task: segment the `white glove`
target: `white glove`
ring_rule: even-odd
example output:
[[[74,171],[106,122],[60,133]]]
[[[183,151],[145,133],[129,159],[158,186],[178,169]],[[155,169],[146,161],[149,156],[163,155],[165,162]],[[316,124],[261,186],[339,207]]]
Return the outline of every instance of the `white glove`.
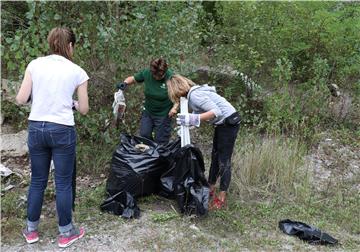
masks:
[[[199,127],[200,125],[200,115],[198,114],[192,114],[186,113],[188,114],[178,114],[176,120],[178,125],[189,126],[194,126]]]

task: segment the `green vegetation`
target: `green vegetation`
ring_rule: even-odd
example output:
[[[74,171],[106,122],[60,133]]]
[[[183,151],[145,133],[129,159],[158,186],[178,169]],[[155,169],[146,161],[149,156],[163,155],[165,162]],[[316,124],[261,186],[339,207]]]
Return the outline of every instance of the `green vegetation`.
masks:
[[[152,216],[152,221],[156,223],[162,223],[179,217],[179,214],[175,211],[171,212],[157,213],[154,213]]]
[[[360,219],[359,215],[360,199],[357,187],[360,181],[358,173],[349,178],[347,156],[337,148],[344,147],[352,148],[355,156],[360,146],[360,4],[356,2],[153,2],[120,1],[113,2],[2,2],[1,7],[1,59],[2,78],[10,80],[8,95],[14,95],[28,63],[39,56],[46,55],[48,51],[46,37],[52,27],[62,25],[72,27],[77,35],[74,61],[85,69],[91,77],[89,88],[91,110],[86,117],[75,114],[78,136],[78,177],[90,176],[90,183],[79,185],[75,220],[90,225],[133,225],[133,232],[141,225],[155,230],[151,237],[140,236],[132,245],[140,250],[170,250],[176,242],[184,250],[238,251],[240,247],[252,250],[307,250],[311,247],[295,239],[288,239],[276,229],[278,221],[285,218],[300,220],[319,227],[341,240],[341,245],[334,250],[359,250]],[[112,103],[115,83],[146,66],[151,58],[164,56],[176,72],[189,76],[199,83],[210,83],[238,109],[242,116],[242,124],[233,158],[233,174],[228,206],[225,210],[212,212],[204,219],[181,217],[171,206],[177,204],[153,195],[139,200],[139,205],[145,216],[145,222],[127,222],[118,217],[100,213],[99,206],[104,198],[105,183],[101,180],[107,176],[112,153],[118,143],[120,132],[137,134],[143,98],[142,85],[135,85],[126,90],[127,113],[123,124],[116,130],[112,125]],[[2,238],[11,244],[22,227],[25,212],[24,202],[19,199],[26,194],[25,188],[17,188],[1,196]],[[324,153],[334,158],[328,168],[333,173],[324,187],[320,187],[306,157],[329,136],[337,140],[335,145],[322,146]],[[28,111],[2,98],[2,114],[7,122],[25,129]],[[192,135],[194,142],[206,152],[211,143],[211,127],[203,125]],[[52,213],[54,193],[53,189],[46,191],[45,204]],[[56,227],[56,218],[45,218],[45,225]],[[202,65],[210,69],[205,75],[196,70]],[[340,95],[334,97],[333,84],[337,84]],[[200,230],[188,228],[193,224]]]
[[[308,168],[305,167],[303,158],[305,153],[305,146],[298,142],[291,139],[282,139],[279,137],[263,137],[262,139],[256,136],[246,135],[239,140],[233,156],[233,166],[232,187],[233,191],[241,196],[249,198],[259,197],[268,198],[274,196],[278,197],[293,198],[297,196],[301,199],[308,197],[306,190],[309,190]]]

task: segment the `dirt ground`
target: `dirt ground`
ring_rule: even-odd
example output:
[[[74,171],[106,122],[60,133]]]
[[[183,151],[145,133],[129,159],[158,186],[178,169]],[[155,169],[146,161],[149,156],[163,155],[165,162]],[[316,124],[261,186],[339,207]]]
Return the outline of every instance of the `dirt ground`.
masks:
[[[176,202],[165,199],[156,198],[153,202],[140,202],[141,215],[140,219],[127,220],[107,214],[103,214],[103,218],[89,217],[85,222],[86,236],[82,239],[65,250],[70,251],[183,251],[187,250],[194,251],[236,251],[273,250],[275,245],[276,250],[317,251],[321,248],[303,243],[292,237],[286,236],[278,230],[273,232],[253,230],[244,230],[247,236],[254,237],[254,242],[260,238],[265,244],[253,244],[248,240],[243,240],[239,234],[230,232],[215,233],[210,229],[198,224],[202,221],[190,217],[181,217],[171,214],[175,212]],[[360,151],[341,145],[336,139],[332,139],[324,135],[323,140],[307,158],[311,161],[317,187],[322,190],[329,185],[329,178],[341,174],[344,179],[353,180],[359,178]],[[26,178],[29,174],[28,156],[24,154],[26,139],[26,131],[15,134],[5,129],[2,134],[2,164],[16,173],[16,183],[24,189],[24,195],[26,199]],[[40,225],[40,242],[30,245],[26,244],[19,231],[19,235],[10,240],[4,240],[5,234],[2,234],[1,251],[63,251],[57,247],[56,232],[56,225],[55,221],[49,225]],[[106,178],[99,178],[95,181],[87,177],[80,177],[77,190],[88,187],[96,187],[96,183],[101,183]],[[53,212],[55,205],[48,205],[49,211],[45,211],[46,218],[56,218],[47,213]],[[81,217],[74,215],[74,223]],[[359,183],[354,189],[360,191]],[[359,239],[353,236],[354,241]],[[163,217],[167,221],[161,221]]]

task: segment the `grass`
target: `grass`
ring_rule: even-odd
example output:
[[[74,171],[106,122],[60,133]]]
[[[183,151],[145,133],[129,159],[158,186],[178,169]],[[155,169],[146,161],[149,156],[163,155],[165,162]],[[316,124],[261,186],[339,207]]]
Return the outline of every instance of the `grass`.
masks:
[[[77,147],[77,152],[78,174],[87,174],[91,173],[93,175],[97,176],[108,171],[110,164],[112,155],[116,147],[116,144],[112,143],[111,144],[101,141],[95,144],[90,141],[82,141]]]
[[[306,152],[305,146],[296,140],[281,138],[262,138],[250,135],[239,137],[233,160],[233,176],[227,209],[211,212],[204,218],[183,216],[176,211],[176,202],[154,195],[138,199],[138,203],[142,216],[136,220],[125,220],[119,217],[100,212],[99,207],[105,198],[105,181],[101,182],[96,178],[89,183],[96,183],[94,187],[84,186],[78,188],[76,208],[74,214],[75,223],[81,223],[89,226],[89,237],[97,235],[100,230],[110,235],[129,237],[128,246],[134,250],[174,251],[238,251],[243,249],[272,251],[283,250],[308,251],[321,249],[303,242],[297,238],[285,235],[278,228],[278,222],[283,219],[290,219],[304,222],[315,226],[340,240],[340,246],[320,248],[327,251],[339,250],[360,251],[360,196],[357,191],[348,189],[358,180],[351,181],[346,184],[340,179],[324,192],[319,192],[312,187],[307,166],[303,159]],[[19,231],[23,227],[26,209],[20,199],[25,193],[25,187],[8,192],[1,198],[2,208],[2,242],[13,244],[20,241]],[[43,232],[44,227],[52,231],[44,234],[47,240],[56,235],[56,218],[45,216],[41,224]],[[53,191],[48,190],[44,205],[49,206],[54,201]]]
[[[24,225],[24,221],[26,214],[26,203],[23,199],[26,194],[22,192],[14,190],[5,192],[5,196],[1,196],[1,241],[10,241],[16,236],[18,231],[22,229]]]
[[[233,172],[231,189],[233,193],[237,194],[241,197],[246,198],[261,197],[266,198],[275,195],[280,195],[284,197],[292,196],[302,193],[301,197],[306,197],[306,189],[309,188],[309,181],[307,168],[304,165],[303,158],[306,152],[306,147],[298,141],[284,138],[264,137],[248,135],[240,137],[240,138],[235,148],[232,163],[232,168]]]
[[[175,246],[181,246],[179,250],[200,251],[208,250],[213,251],[237,251],[240,247],[252,250],[282,250],[285,243],[292,248],[297,247],[301,250],[316,248],[305,243],[294,237],[290,237],[280,232],[277,226],[279,221],[286,218],[302,221],[315,226],[339,239],[342,244],[336,250],[355,250],[360,248],[360,240],[358,236],[360,232],[360,221],[356,215],[360,203],[359,195],[353,194],[347,195],[346,199],[339,197],[324,198],[320,195],[312,195],[306,204],[299,202],[274,197],[273,201],[260,201],[255,199],[247,201],[240,199],[234,194],[230,194],[228,209],[212,212],[205,218],[198,218],[183,216],[173,210],[172,206],[166,205],[169,201],[157,196],[149,196],[147,200],[141,200],[139,206],[142,210],[142,217],[138,220],[124,220],[120,217],[100,212],[99,207],[104,198],[104,183],[96,188],[84,188],[78,193],[77,206],[74,217],[76,223],[82,223],[91,227],[107,226],[106,232],[112,233],[112,228],[117,228],[121,234],[123,228],[135,233],[142,229],[146,229],[148,233],[137,236],[131,243],[133,248],[139,249],[170,250]],[[14,217],[2,219],[2,240],[7,243],[20,242],[21,238],[19,234],[24,222],[24,214],[19,214]],[[40,232],[46,236],[45,240],[49,240],[56,235],[56,219],[45,217],[42,221]],[[5,197],[6,204],[15,198],[15,194]],[[97,227],[89,231],[89,236],[97,234]],[[199,230],[190,229],[190,225],[195,225]],[[1,209],[5,211],[14,211],[9,208]],[[44,233],[45,225],[50,232]],[[159,204],[166,204],[160,210]]]
[[[166,212],[152,213],[151,218],[152,221],[156,223],[163,223],[168,221],[174,219],[178,218],[180,215],[175,211],[169,211],[171,212]]]

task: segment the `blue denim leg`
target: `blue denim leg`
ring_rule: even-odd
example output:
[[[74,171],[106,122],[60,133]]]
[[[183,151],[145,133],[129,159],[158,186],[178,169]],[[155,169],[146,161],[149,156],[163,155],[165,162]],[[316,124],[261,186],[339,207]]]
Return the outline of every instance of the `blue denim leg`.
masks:
[[[53,127],[49,134],[52,144],[52,157],[54,162],[55,170],[56,199],[56,204],[59,221],[59,232],[65,232],[69,231],[72,227],[72,196],[73,198],[72,189],[72,182],[76,149],[76,133],[74,127],[69,127],[65,126],[63,127]]]
[[[156,143],[164,145],[168,143],[170,139],[171,135],[171,129],[172,131],[171,122],[171,118],[170,118],[167,116],[163,117],[153,117],[153,121],[155,126],[155,141]]]
[[[140,136],[144,137],[153,141],[159,144],[164,144],[164,145],[168,143],[170,139],[172,127],[171,126],[171,120],[172,119],[167,116],[163,117],[150,115],[147,111],[144,110],[142,114],[140,125]],[[153,131],[155,134],[155,140],[154,140],[153,135]]]
[[[43,194],[47,184],[48,177],[51,158],[53,159],[55,168],[56,202],[57,211],[59,220],[59,228],[60,232],[68,232],[72,227],[72,175],[73,175],[76,146],[76,133],[74,127],[45,122],[30,122],[29,127],[29,141],[28,141],[32,170],[32,174],[31,183],[29,191],[28,208],[28,221],[35,222],[39,220],[43,198]]]
[[[34,125],[30,123],[28,131],[28,146],[30,155],[31,167],[31,180],[28,193],[27,217],[28,219],[27,224],[29,231],[36,230],[39,222],[43,201],[44,192],[47,186],[50,165],[51,159],[51,149],[46,143],[45,139],[44,132],[41,128]]]
[[[152,135],[154,124],[153,126],[153,121],[150,115],[147,111],[144,110],[142,114],[142,115],[140,123],[140,136],[144,137],[145,138],[149,139],[153,141],[153,139]]]

